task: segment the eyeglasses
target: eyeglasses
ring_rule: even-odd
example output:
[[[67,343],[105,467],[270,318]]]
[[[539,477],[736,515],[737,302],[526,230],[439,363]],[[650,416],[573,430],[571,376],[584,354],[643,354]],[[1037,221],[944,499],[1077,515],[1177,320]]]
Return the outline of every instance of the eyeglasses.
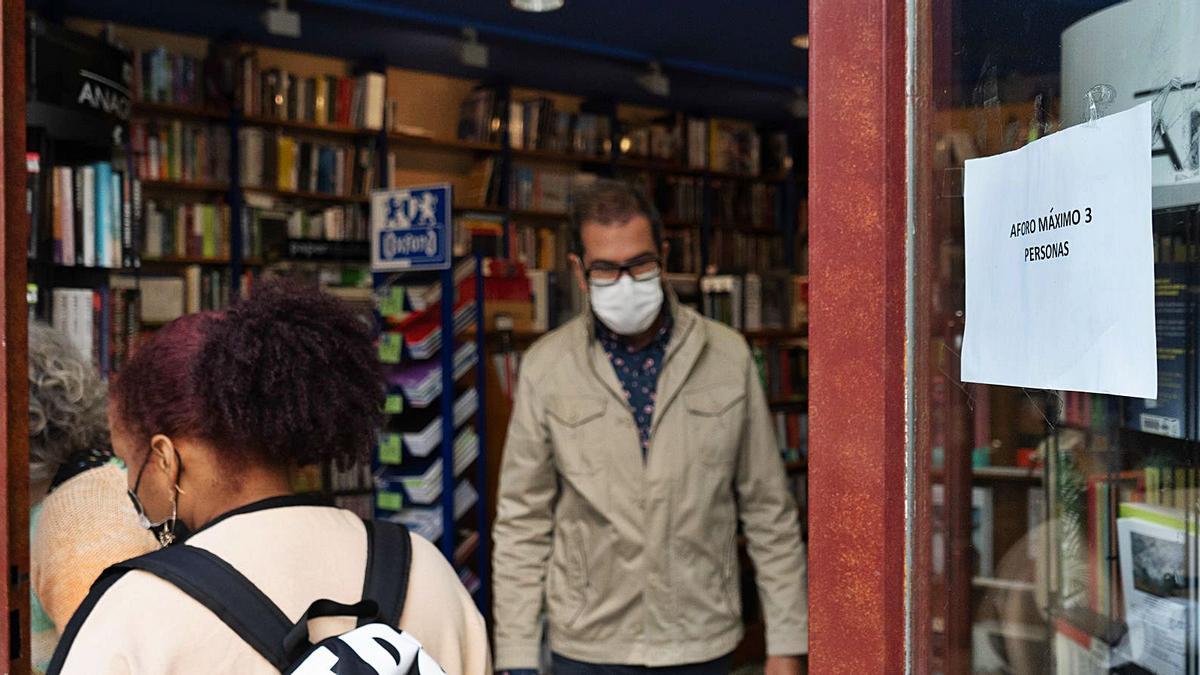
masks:
[[[658,255],[648,254],[639,256],[620,264],[604,261],[598,261],[591,264],[585,271],[587,278],[592,285],[601,287],[615,285],[623,274],[627,274],[635,281],[648,281],[661,276],[661,260]]]

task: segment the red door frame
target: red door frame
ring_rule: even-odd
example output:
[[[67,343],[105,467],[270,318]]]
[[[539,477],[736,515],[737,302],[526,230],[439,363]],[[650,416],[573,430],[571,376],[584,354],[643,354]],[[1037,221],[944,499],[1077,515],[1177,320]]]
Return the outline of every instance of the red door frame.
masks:
[[[907,191],[906,4],[903,0],[810,0],[810,362],[810,664],[814,673],[891,673],[905,670],[906,583],[905,508],[906,435],[906,297]]]
[[[24,1],[4,1],[0,10],[0,125],[3,129],[3,144],[0,148],[0,167],[3,177],[0,187],[0,202],[2,206],[3,234],[0,238],[0,264],[4,282],[0,286],[0,343],[3,357],[0,361],[4,390],[0,394],[0,430],[6,443],[6,450],[0,456],[0,535],[5,543],[0,549],[0,564],[5,580],[0,586],[0,664],[6,664],[4,671],[16,674],[29,672],[28,478],[28,404],[26,266],[28,227],[25,214],[25,70],[25,14]]]

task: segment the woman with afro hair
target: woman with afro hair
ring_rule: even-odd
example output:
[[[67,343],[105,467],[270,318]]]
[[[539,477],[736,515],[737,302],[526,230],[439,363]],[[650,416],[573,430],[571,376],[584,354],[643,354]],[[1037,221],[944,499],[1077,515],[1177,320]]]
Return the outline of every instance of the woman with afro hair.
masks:
[[[113,449],[127,463],[129,489],[141,511],[143,526],[152,527],[162,544],[201,547],[225,561],[260,590],[294,623],[319,598],[350,604],[362,599],[368,544],[365,524],[355,514],[291,492],[289,468],[328,461],[346,465],[367,459],[379,427],[386,390],[369,329],[343,302],[314,289],[275,282],[259,285],[251,297],[223,311],[187,315],[166,326],[141,345],[113,382],[108,410]],[[215,615],[169,582],[143,571],[132,571],[88,598],[65,632],[52,665],[64,673],[113,674],[274,673],[279,671]],[[398,628],[413,636],[449,674],[491,671],[483,619],[450,565],[431,543],[412,535],[410,581]],[[352,630],[352,618],[327,618],[311,624],[313,642]]]

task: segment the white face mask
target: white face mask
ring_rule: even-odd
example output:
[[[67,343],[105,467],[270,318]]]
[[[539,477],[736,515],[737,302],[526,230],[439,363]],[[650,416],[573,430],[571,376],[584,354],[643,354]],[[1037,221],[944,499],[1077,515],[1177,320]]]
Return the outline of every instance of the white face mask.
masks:
[[[592,309],[600,320],[610,329],[620,335],[637,335],[647,330],[657,318],[663,304],[664,296],[660,277],[637,282],[629,274],[622,274],[615,284],[604,286],[590,285],[590,301]]]

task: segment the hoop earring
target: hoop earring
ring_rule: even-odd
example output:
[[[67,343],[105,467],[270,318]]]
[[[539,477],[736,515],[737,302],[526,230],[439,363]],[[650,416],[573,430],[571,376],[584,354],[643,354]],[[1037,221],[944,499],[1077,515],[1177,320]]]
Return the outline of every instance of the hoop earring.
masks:
[[[174,531],[177,521],[179,494],[182,492],[176,484],[174,488],[175,493],[172,502],[172,513],[170,519],[158,533],[157,537],[161,547],[165,548],[170,546],[177,540]]]

